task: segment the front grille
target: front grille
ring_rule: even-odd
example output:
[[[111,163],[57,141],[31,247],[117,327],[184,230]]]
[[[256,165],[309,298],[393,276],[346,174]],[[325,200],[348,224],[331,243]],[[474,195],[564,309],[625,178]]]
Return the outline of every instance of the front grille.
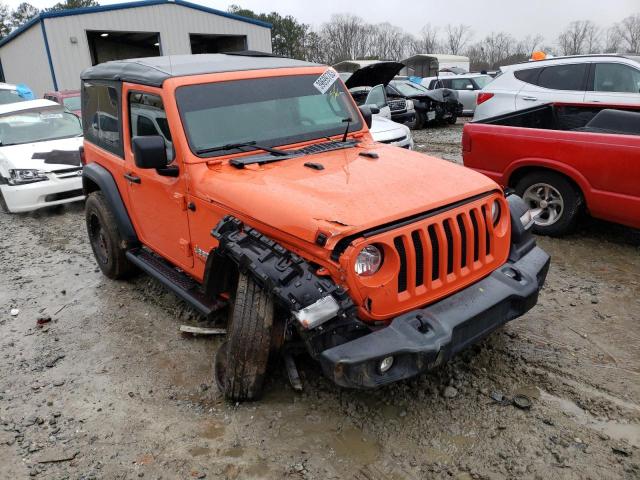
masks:
[[[78,197],[83,195],[82,189],[78,189],[59,193],[46,195],[45,198],[45,202],[52,202],[71,198]]]
[[[401,112],[406,110],[406,100],[404,99],[394,99],[388,101],[388,105],[392,113],[393,112]]]
[[[478,268],[485,265],[492,253],[493,226],[487,214],[487,206],[481,204],[460,213],[456,213],[425,225],[415,225],[414,229],[396,236],[393,241],[400,263],[397,284],[398,294],[424,285],[431,290],[440,286],[469,275]],[[409,263],[414,264],[416,268],[411,268]]]

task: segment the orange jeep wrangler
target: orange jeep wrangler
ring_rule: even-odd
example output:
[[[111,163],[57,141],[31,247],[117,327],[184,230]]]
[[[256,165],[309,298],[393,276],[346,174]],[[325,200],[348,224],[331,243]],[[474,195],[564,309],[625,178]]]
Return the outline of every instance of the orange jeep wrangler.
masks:
[[[117,280],[139,269],[151,275],[205,316],[227,318],[227,337],[213,360],[214,376],[229,400],[255,399],[260,395],[269,357],[283,354],[292,382],[299,386],[292,354],[304,349],[321,364],[324,374],[341,387],[372,388],[405,379],[436,366],[534,306],[548,270],[549,256],[537,246],[530,232],[533,222],[527,207],[518,196],[504,192],[489,178],[459,165],[373,141],[368,129],[374,107],[357,107],[336,72],[326,66],[250,52],[161,57],[107,62],[85,70],[82,75],[82,108],[85,140],[83,181],[88,234],[97,263],[106,276]]]

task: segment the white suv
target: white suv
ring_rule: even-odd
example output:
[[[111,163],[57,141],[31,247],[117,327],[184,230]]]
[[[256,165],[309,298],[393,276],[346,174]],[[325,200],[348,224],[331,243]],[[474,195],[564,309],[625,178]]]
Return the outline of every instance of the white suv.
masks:
[[[522,63],[501,68],[502,73],[478,94],[474,120],[478,120],[550,102],[626,104],[640,104],[640,57],[628,55],[582,55],[584,56],[559,57],[546,60]]]

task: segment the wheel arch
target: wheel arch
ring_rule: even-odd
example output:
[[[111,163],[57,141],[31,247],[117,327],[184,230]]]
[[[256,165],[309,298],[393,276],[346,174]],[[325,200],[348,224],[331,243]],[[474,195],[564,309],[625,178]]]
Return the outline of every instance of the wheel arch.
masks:
[[[117,185],[113,177],[109,171],[97,163],[90,163],[83,168],[82,183],[83,181],[83,192],[86,196],[93,192],[98,191],[102,192],[109,207],[116,220],[117,226],[123,240],[130,246],[138,245],[139,241],[136,233],[123,201]]]
[[[541,162],[537,161],[525,161],[512,165],[512,168],[505,174],[507,186],[514,188],[519,182],[523,178],[528,174],[535,172],[547,172],[557,174],[565,178],[575,189],[585,206],[588,198],[588,193],[591,188],[586,178],[579,172],[565,165],[545,161]]]

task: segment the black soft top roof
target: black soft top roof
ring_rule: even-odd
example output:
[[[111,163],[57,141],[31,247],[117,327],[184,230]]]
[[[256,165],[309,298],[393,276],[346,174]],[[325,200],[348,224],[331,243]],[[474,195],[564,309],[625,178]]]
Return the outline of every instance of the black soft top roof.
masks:
[[[320,66],[319,64],[279,57],[264,53],[247,51],[235,53],[217,54],[176,55],[110,61],[88,68],[81,73],[82,80],[100,80],[123,81],[158,87],[168,78],[212,73],[253,70],[298,67]]]

